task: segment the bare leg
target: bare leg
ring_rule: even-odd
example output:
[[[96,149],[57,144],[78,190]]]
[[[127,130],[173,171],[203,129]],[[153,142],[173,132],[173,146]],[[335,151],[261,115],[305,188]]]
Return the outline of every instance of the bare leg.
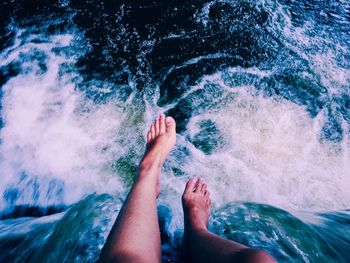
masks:
[[[165,118],[162,113],[151,127],[147,135],[147,149],[144,157],[140,164],[138,174],[134,184],[122,208],[110,233],[100,256],[100,262],[148,262],[153,263],[160,262],[161,258],[161,249],[159,228],[157,210],[157,198],[159,194],[159,178],[162,166],[165,160],[175,143],[176,138],[175,125],[174,119],[170,117]]]
[[[190,179],[187,184],[182,199],[183,207],[184,211],[185,229],[183,247],[184,245],[184,257],[186,262],[199,262],[203,263],[210,262],[220,263],[229,262],[244,262],[271,263],[275,261],[269,254],[261,250],[253,249],[247,247],[241,244],[228,240],[222,238],[208,231],[208,223],[210,212],[210,195],[205,184],[200,180]]]

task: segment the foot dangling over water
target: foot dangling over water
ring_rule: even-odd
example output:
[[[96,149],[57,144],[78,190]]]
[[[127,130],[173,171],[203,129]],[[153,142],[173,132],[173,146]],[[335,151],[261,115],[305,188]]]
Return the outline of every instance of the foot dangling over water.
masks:
[[[166,117],[162,113],[151,126],[147,134],[147,139],[146,152],[140,164],[138,173],[122,208],[120,211],[100,256],[99,262],[118,262],[123,263],[134,262],[157,263],[161,263],[161,243],[158,214],[157,213],[157,200],[160,190],[159,183],[161,170],[164,162],[174,145],[176,140],[175,122],[172,117]]]
[[[186,227],[185,231],[198,230],[207,230],[210,213],[210,204],[211,206],[210,194],[207,189],[207,185],[203,183],[202,179],[190,179],[187,183],[182,199],[184,213],[185,227]]]
[[[161,263],[161,242],[158,216],[157,211],[157,200],[160,190],[159,184],[161,171],[163,164],[174,145],[176,140],[175,122],[173,118],[161,114],[151,126],[147,134],[146,152],[140,164],[138,175],[118,216],[103,248],[98,262],[130,262]],[[262,250],[252,249],[236,242],[224,239],[208,231],[208,224],[211,204],[209,191],[201,179],[191,179],[187,184],[182,199],[185,223],[184,244],[184,257],[186,262],[197,263],[215,263],[238,262],[271,263],[275,262],[271,256]]]
[[[139,176],[151,176],[155,173],[149,173],[150,170],[155,169],[157,170],[157,191],[156,195],[158,196],[160,192],[160,174],[162,166],[171,150],[175,144],[176,140],[176,125],[175,120],[171,117],[167,117],[162,113],[155,121],[151,126],[147,134],[147,139],[146,152],[140,164],[140,169]]]
[[[220,263],[236,262],[255,263],[274,263],[276,262],[269,254],[264,251],[247,247],[239,243],[230,240],[224,239],[212,233],[208,229],[208,224],[210,213],[210,208],[211,204],[210,195],[206,185],[202,179],[190,179],[187,183],[182,197],[182,201],[184,214],[184,224],[185,226],[183,242],[183,256],[186,263],[190,262],[193,263],[213,263],[211,262]]]
[[[203,183],[202,179],[196,179],[192,178],[187,182],[182,198],[182,202],[184,214],[184,222],[185,230],[184,228],[183,249],[183,255],[186,262],[190,262],[193,260],[191,256],[190,249],[190,243],[193,242],[192,237],[196,235],[194,234],[202,231],[207,232],[210,213],[210,208],[211,204],[210,195],[209,191],[207,189],[207,185]]]

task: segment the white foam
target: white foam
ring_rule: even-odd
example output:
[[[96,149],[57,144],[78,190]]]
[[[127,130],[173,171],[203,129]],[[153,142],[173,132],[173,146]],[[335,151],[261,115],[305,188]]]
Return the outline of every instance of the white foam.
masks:
[[[223,83],[220,73],[204,77],[201,83],[188,89],[186,96],[199,89],[205,90],[207,82],[218,85],[230,99],[218,107],[208,107],[191,118],[185,133],[179,137],[177,147],[186,147],[190,153],[181,163],[175,154],[169,158],[168,166],[179,168],[185,172],[186,176],[176,178],[170,169],[166,169],[162,179],[163,193],[160,200],[169,204],[177,215],[181,214],[181,202],[172,202],[175,198],[179,200],[186,178],[202,176],[207,182],[212,193],[214,206],[221,206],[231,201],[240,200],[262,202],[292,209],[339,209],[349,207],[350,195],[345,187],[349,184],[349,144],[345,138],[339,151],[329,143],[319,141],[319,134],[325,120],[322,112],[314,119],[307,114],[304,108],[288,101],[262,97],[251,92],[255,87],[246,86],[230,87]],[[154,100],[146,104],[145,123],[133,123],[132,127],[123,127],[127,121],[127,110],[118,108],[119,99],[112,99],[106,103],[98,105],[86,99],[82,93],[77,90],[72,80],[76,77],[74,71],[60,72],[61,65],[74,62],[74,58],[69,58],[53,53],[52,48],[69,46],[72,39],[69,35],[52,37],[47,43],[39,43],[17,44],[1,54],[1,61],[6,64],[30,55],[34,50],[42,52],[47,56],[45,64],[48,68],[45,73],[41,73],[36,61],[29,61],[22,63],[23,73],[3,85],[2,114],[5,125],[1,130],[2,143],[0,147],[2,182],[0,186],[2,193],[13,186],[20,187],[23,192],[17,204],[30,203],[43,204],[64,202],[69,203],[77,201],[83,196],[96,191],[114,193],[125,191],[111,166],[114,161],[127,154],[130,147],[135,147],[141,153],[142,147],[138,141],[140,130],[145,133],[145,128],[153,120],[154,114],[170,108],[174,105],[168,105],[163,109],[157,107]],[[224,138],[224,147],[208,155],[195,148],[188,139],[192,139],[200,129],[199,123],[203,120],[213,120]],[[63,184],[63,200],[45,196],[53,178]],[[256,68],[246,69],[235,67],[228,72],[250,73],[260,79],[270,75],[271,71],[262,71]],[[25,191],[30,178],[38,178],[40,197],[37,201],[33,196],[33,191]],[[24,183],[19,181],[23,172],[29,176]],[[125,109],[132,107],[132,98],[124,105]],[[218,103],[221,98],[215,98],[206,102]],[[213,98],[210,90],[204,95]],[[175,216],[174,221],[181,222],[179,218]]]
[[[309,116],[304,108],[291,102],[253,94],[255,87],[241,87],[226,91],[234,95],[234,100],[219,110],[209,110],[191,118],[187,131],[190,139],[200,130],[199,123],[204,120],[211,120],[215,122],[225,141],[223,148],[207,156],[199,150],[192,146],[188,146],[191,152],[189,164],[183,167],[189,176],[202,177],[208,182],[214,201],[214,205],[220,206],[232,201],[242,200],[273,204],[288,209],[337,209],[348,208],[350,201],[350,194],[346,187],[350,182],[349,174],[350,164],[348,157],[349,146],[345,139],[341,150],[327,142],[320,142],[319,137],[324,119],[322,111],[318,117],[313,119]],[[224,82],[218,83],[226,90]]]
[[[340,33],[335,33],[331,27],[320,26],[310,15],[309,20],[304,20],[301,26],[292,25],[291,17],[292,17],[287,7],[281,4],[277,4],[268,2],[264,2],[265,8],[273,10],[272,22],[271,27],[267,28],[271,34],[276,36],[282,42],[284,46],[292,51],[309,63],[311,70],[317,74],[320,78],[320,83],[327,88],[328,94],[340,94],[350,83],[350,75],[349,62],[347,56],[350,50],[345,36]]]
[[[0,147],[1,163],[2,192],[11,187],[17,187],[22,193],[16,204],[29,204],[44,205],[64,202],[69,204],[78,200],[83,196],[96,191],[117,193],[123,189],[118,177],[112,169],[111,164],[119,156],[123,156],[123,151],[116,142],[120,126],[125,119],[125,115],[113,100],[105,104],[97,105],[85,99],[83,94],[77,90],[73,82],[74,72],[60,73],[61,64],[72,62],[72,58],[56,55],[51,48],[68,46],[72,38],[66,35],[53,37],[48,43],[29,43],[4,52],[7,62],[14,61],[20,61],[23,73],[11,79],[3,86],[2,111],[2,117],[5,124],[1,131],[1,138],[2,142]],[[38,74],[38,66],[36,61],[26,61],[20,60],[38,51],[44,53],[47,57],[45,63],[48,68],[44,74]],[[48,194],[50,183],[53,179],[62,186],[63,193],[57,196]],[[33,181],[29,180],[36,180],[40,196],[38,200],[34,199]],[[19,181],[24,172],[27,176],[24,183]]]

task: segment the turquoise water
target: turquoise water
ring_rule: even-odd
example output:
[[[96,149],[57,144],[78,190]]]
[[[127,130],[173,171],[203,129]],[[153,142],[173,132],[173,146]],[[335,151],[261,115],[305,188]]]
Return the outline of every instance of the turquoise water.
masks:
[[[349,128],[350,116],[350,5],[344,1],[198,1],[190,4],[182,1],[171,2],[72,1],[3,1],[0,5],[0,83],[1,87],[0,174],[0,262],[92,262],[96,260],[130,187],[140,159],[144,151],[147,128],[156,116],[164,112],[177,120],[177,144],[166,162],[162,173],[159,212],[164,262],[180,262],[180,249],[183,230],[181,196],[186,181],[191,177],[202,177],[209,186],[213,206],[209,229],[221,236],[268,251],[281,262],[348,262],[350,258],[349,208],[350,162]]]

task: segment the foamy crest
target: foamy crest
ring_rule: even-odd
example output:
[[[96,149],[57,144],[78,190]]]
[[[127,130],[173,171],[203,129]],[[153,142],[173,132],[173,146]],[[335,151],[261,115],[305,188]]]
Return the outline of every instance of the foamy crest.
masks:
[[[307,62],[313,72],[319,76],[321,84],[326,88],[330,94],[339,94],[350,85],[350,66],[348,56],[350,52],[347,33],[335,30],[319,24],[314,20],[312,16],[305,17],[306,20],[298,26],[292,23],[292,16],[289,10],[288,6],[272,1],[263,1],[263,5],[268,9],[272,9],[273,11],[271,27],[267,28],[271,34],[276,36],[283,44],[287,48],[292,51]]]
[[[207,182],[212,195],[214,207],[219,207],[233,201],[250,201],[275,205],[286,209],[317,210],[332,210],[349,208],[350,202],[350,194],[347,188],[350,182],[348,171],[350,170],[348,133],[340,145],[320,140],[321,131],[325,120],[324,113],[320,112],[316,118],[311,118],[304,108],[289,101],[257,94],[254,86],[228,87],[217,75],[205,79],[195,88],[202,87],[209,90],[204,96],[215,97],[212,91],[202,83],[219,85],[226,92],[225,96],[231,98],[218,108],[214,106],[208,106],[206,110],[190,119],[186,132],[178,139],[178,147],[188,148],[188,154],[183,160],[178,156],[171,160],[174,166],[181,167],[186,178],[191,177],[202,177]],[[198,135],[206,128],[202,125],[209,121],[215,124],[216,133],[208,132],[201,137],[202,143],[211,142],[213,149],[207,154],[193,143]],[[175,177],[169,177],[168,186],[181,194],[183,184],[174,183]]]
[[[254,93],[255,87],[243,86],[228,90],[224,83],[217,83],[235,99],[218,110],[209,110],[191,118],[188,128],[188,136],[191,142],[202,128],[200,123],[210,120],[214,122],[224,143],[208,155],[190,145],[190,165],[185,166],[186,173],[191,176],[203,177],[208,184],[213,196],[214,205],[219,206],[231,201],[241,200],[267,203],[290,209],[340,209],[349,207],[350,195],[346,186],[350,183],[349,173],[349,144],[344,140],[341,149],[327,142],[320,142],[320,132],[324,119],[322,111],[317,118],[312,119],[307,113],[304,108],[288,101],[263,96]]]
[[[1,203],[2,208],[7,205],[24,204],[45,205],[75,202],[85,195],[96,191],[111,192],[115,193],[122,190],[119,179],[110,166],[114,159],[123,154],[123,150],[118,148],[116,141],[121,124],[125,119],[125,115],[122,110],[118,110],[116,102],[112,100],[105,104],[97,105],[85,99],[83,94],[76,89],[72,79],[76,74],[72,71],[62,72],[62,65],[72,62],[71,58],[55,54],[52,49],[70,45],[71,36],[54,36],[50,42],[38,44],[32,43],[23,44],[12,49],[4,51],[2,55],[3,61],[21,63],[22,73],[8,81],[3,87],[2,110],[2,117],[5,125],[1,130],[1,138],[2,142],[0,146],[1,162],[1,191],[4,197]],[[39,51],[45,55],[46,72],[41,72],[37,60],[31,60]]]

